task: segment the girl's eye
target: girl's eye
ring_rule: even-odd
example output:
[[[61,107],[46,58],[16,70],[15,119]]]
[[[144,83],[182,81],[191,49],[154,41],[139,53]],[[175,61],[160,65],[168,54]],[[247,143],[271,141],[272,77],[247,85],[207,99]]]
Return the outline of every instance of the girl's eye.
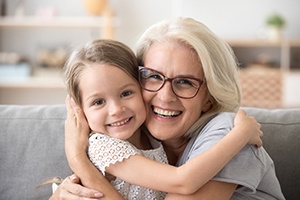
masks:
[[[93,105],[97,106],[95,105],[101,105],[105,103],[105,100],[103,99],[99,99],[95,101],[94,101]]]
[[[125,91],[121,93],[121,97],[125,97],[129,96],[134,92],[127,90],[129,91]]]

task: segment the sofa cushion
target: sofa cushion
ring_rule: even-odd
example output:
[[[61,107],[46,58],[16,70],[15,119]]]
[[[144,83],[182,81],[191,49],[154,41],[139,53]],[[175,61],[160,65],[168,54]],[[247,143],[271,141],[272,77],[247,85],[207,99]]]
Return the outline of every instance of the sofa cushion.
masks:
[[[1,136],[0,145],[0,175],[1,179],[0,188],[0,199],[28,199],[35,200],[48,199],[51,194],[51,184],[35,190],[35,187],[49,178],[56,176],[66,177],[71,174],[64,152],[64,123],[66,115],[65,105],[45,106],[1,106],[0,108],[0,132]]]
[[[276,173],[280,183],[281,183],[283,193],[287,199],[300,199],[300,166],[300,156],[299,158],[300,150],[300,109],[276,109],[272,110],[251,108],[245,108],[247,114],[255,116],[257,120],[261,125],[261,128],[264,133],[263,140],[264,144],[263,145],[266,150],[274,161]]]

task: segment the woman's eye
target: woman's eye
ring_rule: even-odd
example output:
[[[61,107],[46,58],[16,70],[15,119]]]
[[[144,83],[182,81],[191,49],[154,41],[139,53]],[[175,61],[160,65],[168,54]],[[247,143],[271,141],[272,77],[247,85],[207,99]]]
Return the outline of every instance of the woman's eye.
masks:
[[[162,80],[162,77],[158,74],[151,74],[150,76],[149,74],[148,80],[150,78],[160,80]]]
[[[95,101],[94,101],[93,105],[101,105],[105,103],[105,100],[104,99],[100,99]]]
[[[185,79],[179,79],[178,81],[177,79],[177,84],[188,85],[192,85],[192,84],[189,80]]]
[[[134,92],[130,91],[125,91],[121,93],[121,97],[126,97],[132,94]]]
[[[177,79],[175,83],[176,83],[176,85],[183,87],[193,87],[197,88],[198,86],[197,87],[198,83],[194,80],[192,79],[180,78],[182,79]]]

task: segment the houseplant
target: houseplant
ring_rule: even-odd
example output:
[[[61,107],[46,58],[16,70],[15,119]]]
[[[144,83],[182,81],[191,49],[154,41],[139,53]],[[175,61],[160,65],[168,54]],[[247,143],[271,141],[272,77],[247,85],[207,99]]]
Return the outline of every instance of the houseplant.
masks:
[[[282,39],[282,33],[283,29],[286,24],[286,22],[283,16],[282,16],[279,14],[275,13],[266,18],[266,22],[268,29],[268,33],[269,39],[274,41],[278,41]]]

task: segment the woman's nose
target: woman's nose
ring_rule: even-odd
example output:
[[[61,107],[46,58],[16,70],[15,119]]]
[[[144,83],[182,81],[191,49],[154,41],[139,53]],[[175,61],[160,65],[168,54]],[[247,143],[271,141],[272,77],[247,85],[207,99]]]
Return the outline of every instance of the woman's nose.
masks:
[[[172,87],[172,83],[170,81],[166,81],[162,88],[158,91],[157,90],[157,94],[156,96],[162,101],[167,103],[169,102],[176,101],[177,99],[177,97],[175,93],[173,92]]]

